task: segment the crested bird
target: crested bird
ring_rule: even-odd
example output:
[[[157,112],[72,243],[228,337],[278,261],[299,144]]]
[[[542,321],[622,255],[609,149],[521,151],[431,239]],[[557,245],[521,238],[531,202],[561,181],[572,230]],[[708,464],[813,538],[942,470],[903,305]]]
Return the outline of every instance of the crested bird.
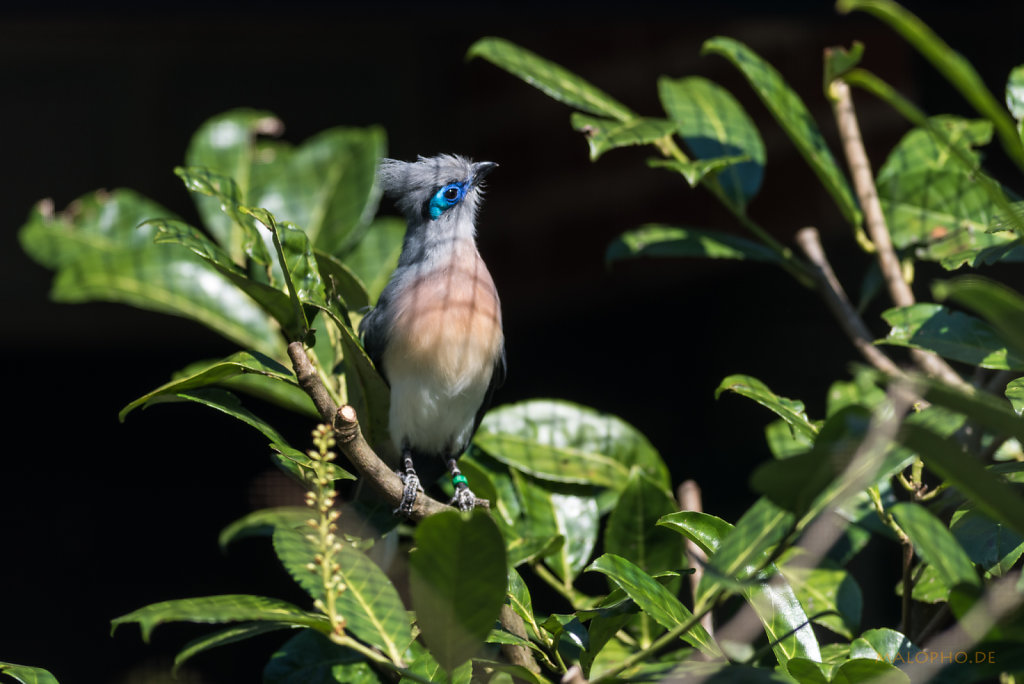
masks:
[[[388,430],[402,461],[398,473],[404,482],[403,497],[395,512],[409,517],[422,486],[416,468],[439,475],[443,464],[450,474],[456,492],[451,502],[463,511],[473,508],[477,501],[457,463],[479,425],[495,388],[503,382],[506,371],[505,349],[499,297],[492,278],[476,247],[475,221],[482,194],[481,181],[498,165],[492,162],[474,162],[461,156],[444,155],[408,162],[384,158],[378,169],[379,184],[408,220],[399,261],[375,307],[361,320],[360,333],[367,353],[392,390]]]

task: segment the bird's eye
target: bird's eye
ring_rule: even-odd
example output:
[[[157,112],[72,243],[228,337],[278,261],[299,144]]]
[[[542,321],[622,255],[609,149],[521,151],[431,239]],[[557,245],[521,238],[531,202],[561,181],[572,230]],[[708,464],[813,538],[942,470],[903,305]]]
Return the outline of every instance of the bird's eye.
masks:
[[[444,189],[443,194],[444,199],[448,200],[453,202],[458,199],[459,194],[459,190],[457,186],[450,186]]]

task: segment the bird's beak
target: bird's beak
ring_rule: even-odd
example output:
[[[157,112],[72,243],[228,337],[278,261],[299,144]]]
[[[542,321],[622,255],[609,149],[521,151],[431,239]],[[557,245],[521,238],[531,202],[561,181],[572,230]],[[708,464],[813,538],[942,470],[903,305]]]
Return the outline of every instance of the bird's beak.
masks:
[[[498,164],[494,162],[485,161],[473,164],[473,173],[472,186],[477,186]]]

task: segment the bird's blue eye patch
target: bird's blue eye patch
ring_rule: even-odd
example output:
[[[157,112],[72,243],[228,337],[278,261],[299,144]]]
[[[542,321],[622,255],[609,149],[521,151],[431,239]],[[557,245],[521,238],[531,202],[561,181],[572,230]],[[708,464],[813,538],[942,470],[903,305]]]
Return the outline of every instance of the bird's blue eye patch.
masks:
[[[443,213],[448,209],[457,204],[462,200],[465,194],[465,183],[451,183],[440,188],[430,201],[429,208],[429,213],[432,220],[436,220]]]

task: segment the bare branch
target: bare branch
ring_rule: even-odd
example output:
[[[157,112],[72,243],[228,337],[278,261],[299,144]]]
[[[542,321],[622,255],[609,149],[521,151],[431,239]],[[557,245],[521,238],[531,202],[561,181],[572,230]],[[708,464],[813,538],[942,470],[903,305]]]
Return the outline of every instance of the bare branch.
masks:
[[[841,284],[838,280],[823,250],[818,231],[813,227],[806,227],[797,232],[796,240],[815,268],[813,275],[818,282],[818,289],[842,328],[857,349],[871,365],[888,374],[898,376],[903,374],[893,361],[874,345],[870,332],[850,302]]]
[[[698,588],[704,571],[704,567],[708,561],[706,554],[696,543],[687,538],[685,544],[687,559],[694,571],[690,576],[691,591],[694,601],[696,602]],[[683,482],[677,489],[677,499],[680,510],[702,512],[702,502],[701,491],[696,481],[691,479]],[[708,612],[701,619],[701,624],[710,636],[714,638],[714,629],[712,613]]]
[[[911,287],[904,278],[898,257],[893,246],[874,182],[871,166],[864,147],[848,84],[838,78],[830,84],[830,92],[834,113],[856,193],[863,212],[868,233],[875,247],[882,275],[893,302],[899,307],[912,306],[916,302]],[[956,371],[937,355],[931,352],[913,349],[910,353],[916,364],[928,373],[956,386],[968,385]]]

